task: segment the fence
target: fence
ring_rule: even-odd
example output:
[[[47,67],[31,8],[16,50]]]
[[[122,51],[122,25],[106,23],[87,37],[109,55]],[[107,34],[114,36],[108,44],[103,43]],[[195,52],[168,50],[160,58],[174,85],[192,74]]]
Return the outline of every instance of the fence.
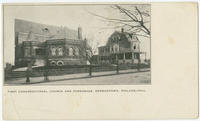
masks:
[[[47,70],[48,72],[48,76],[54,76],[70,74],[81,73],[89,73],[89,65],[84,65],[86,66],[79,66],[63,67],[51,68],[51,67],[47,69],[43,68],[37,68],[32,70],[30,76],[33,77],[37,77],[44,76],[44,74]],[[116,71],[117,67],[116,65],[92,65],[91,68],[91,72],[95,72],[112,71]],[[26,77],[26,71],[8,71],[10,72],[5,71],[5,79],[14,78],[21,78]],[[137,65],[119,65],[118,68],[119,70],[136,69],[137,67]],[[140,68],[149,68],[150,66],[151,65],[142,64],[141,63]]]

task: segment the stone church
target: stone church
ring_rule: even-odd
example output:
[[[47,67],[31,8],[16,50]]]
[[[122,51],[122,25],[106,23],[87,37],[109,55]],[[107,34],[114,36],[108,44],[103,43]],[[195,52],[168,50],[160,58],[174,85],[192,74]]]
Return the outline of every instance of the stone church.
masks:
[[[86,64],[85,53],[84,49],[86,49],[86,42],[87,41],[82,38],[82,30],[79,26],[77,30],[73,30],[66,27],[60,26],[55,26],[42,24],[28,21],[25,20],[15,19],[15,65],[16,67],[20,67],[27,66],[29,62],[33,64],[31,65],[40,66],[44,66],[47,61],[50,66],[74,65],[77,65]]]

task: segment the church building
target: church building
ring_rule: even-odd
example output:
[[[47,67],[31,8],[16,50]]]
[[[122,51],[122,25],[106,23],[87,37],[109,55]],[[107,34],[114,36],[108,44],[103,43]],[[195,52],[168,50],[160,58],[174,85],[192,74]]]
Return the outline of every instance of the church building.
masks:
[[[60,26],[62,27],[56,26],[48,25],[37,23],[32,22],[19,19],[15,19],[15,65],[16,67],[20,67],[27,66],[29,62],[33,64],[31,65],[40,66],[44,66],[47,61],[50,66],[74,65],[80,64],[86,64],[85,53],[84,49],[86,49],[86,40],[83,40],[82,35],[82,30],[79,26],[77,30],[73,30],[66,27]]]

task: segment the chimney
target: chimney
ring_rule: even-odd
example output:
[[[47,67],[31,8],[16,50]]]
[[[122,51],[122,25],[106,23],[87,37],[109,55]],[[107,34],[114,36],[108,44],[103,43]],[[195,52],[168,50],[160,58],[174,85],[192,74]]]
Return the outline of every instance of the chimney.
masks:
[[[124,32],[124,28],[121,28],[121,32],[123,33]]]
[[[82,28],[80,27],[78,27],[78,39],[81,40],[82,40]]]

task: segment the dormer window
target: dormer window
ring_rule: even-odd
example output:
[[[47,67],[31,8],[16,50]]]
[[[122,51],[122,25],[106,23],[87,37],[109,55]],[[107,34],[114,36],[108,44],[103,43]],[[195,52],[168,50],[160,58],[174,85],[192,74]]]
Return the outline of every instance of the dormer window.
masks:
[[[45,28],[42,29],[43,32],[49,32],[49,29],[45,27]]]
[[[114,44],[113,47],[114,48],[114,52],[118,52],[119,50],[119,46],[116,44]]]

